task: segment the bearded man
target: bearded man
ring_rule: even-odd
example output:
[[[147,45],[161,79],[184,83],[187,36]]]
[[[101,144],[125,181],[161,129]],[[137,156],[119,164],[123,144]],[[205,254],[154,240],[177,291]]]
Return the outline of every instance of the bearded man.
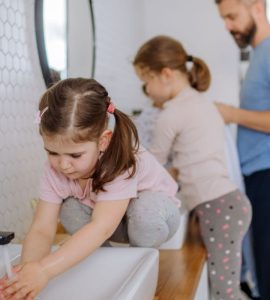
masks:
[[[249,67],[241,87],[240,98],[240,108],[218,103],[217,106],[226,123],[236,123],[238,126],[237,143],[242,172],[244,176],[246,192],[251,202],[253,210],[253,215],[252,226],[255,261],[260,295],[262,300],[270,300],[270,294],[270,185],[270,25],[267,19],[265,2],[262,0],[214,0],[217,4],[220,15],[223,19],[226,27],[239,47],[244,48],[250,45],[253,49],[251,56]]]

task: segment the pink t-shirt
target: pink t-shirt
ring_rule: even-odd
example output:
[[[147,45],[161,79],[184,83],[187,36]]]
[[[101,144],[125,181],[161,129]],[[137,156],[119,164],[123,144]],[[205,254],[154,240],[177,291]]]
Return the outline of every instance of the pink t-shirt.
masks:
[[[164,192],[173,199],[177,207],[180,207],[180,200],[175,196],[178,188],[177,184],[167,172],[154,157],[154,156],[144,149],[140,149],[137,155],[137,167],[135,175],[131,178],[128,178],[128,172],[126,172],[116,178],[112,181],[104,185],[105,192],[100,191],[98,194],[92,192],[92,180],[89,179],[85,189],[83,191],[77,180],[71,180],[66,177],[52,168],[48,162],[45,165],[45,169],[41,179],[40,190],[40,199],[48,202],[61,204],[63,200],[69,197],[75,197],[84,204],[93,208],[97,201],[105,201],[129,199],[137,197],[138,192],[147,190],[150,191],[160,191]]]

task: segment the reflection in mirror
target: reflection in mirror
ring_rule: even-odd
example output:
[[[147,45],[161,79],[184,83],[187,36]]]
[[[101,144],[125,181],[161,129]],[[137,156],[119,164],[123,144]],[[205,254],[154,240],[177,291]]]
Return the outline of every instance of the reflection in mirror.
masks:
[[[43,23],[44,33],[45,47],[47,55],[48,64],[53,81],[56,81],[67,77],[67,0],[43,0]]]
[[[46,85],[49,86],[54,82],[69,77],[94,77],[95,55],[95,42],[94,21],[92,5],[92,0],[60,0],[56,1],[52,0],[35,0],[35,7],[36,37],[41,67]]]

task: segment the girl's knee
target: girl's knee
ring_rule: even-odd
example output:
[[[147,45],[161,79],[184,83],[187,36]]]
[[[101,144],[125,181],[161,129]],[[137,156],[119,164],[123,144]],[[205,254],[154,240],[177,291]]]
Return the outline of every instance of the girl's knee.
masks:
[[[172,200],[163,193],[155,192],[142,192],[138,198],[132,200],[127,210],[128,230],[130,243],[135,246],[148,247],[158,247],[172,237],[179,227],[180,217],[179,209],[175,205]]]
[[[72,197],[70,197],[63,201],[63,203],[60,210],[60,221],[64,227],[66,231],[70,234],[73,234],[90,221],[90,218],[92,209],[89,207],[81,203],[76,199]]]
[[[139,217],[137,218],[132,218],[128,219],[128,233],[129,241],[132,246],[143,247],[158,247],[169,239],[170,233],[169,227],[168,227],[167,223],[163,220],[156,221],[151,218],[147,220]]]

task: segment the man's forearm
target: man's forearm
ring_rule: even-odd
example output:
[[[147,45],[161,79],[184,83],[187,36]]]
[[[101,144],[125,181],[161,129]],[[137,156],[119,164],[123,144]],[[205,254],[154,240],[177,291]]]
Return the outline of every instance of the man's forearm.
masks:
[[[268,133],[270,133],[270,111],[252,111],[241,109],[235,109],[235,110],[233,118],[234,123],[257,131]]]

